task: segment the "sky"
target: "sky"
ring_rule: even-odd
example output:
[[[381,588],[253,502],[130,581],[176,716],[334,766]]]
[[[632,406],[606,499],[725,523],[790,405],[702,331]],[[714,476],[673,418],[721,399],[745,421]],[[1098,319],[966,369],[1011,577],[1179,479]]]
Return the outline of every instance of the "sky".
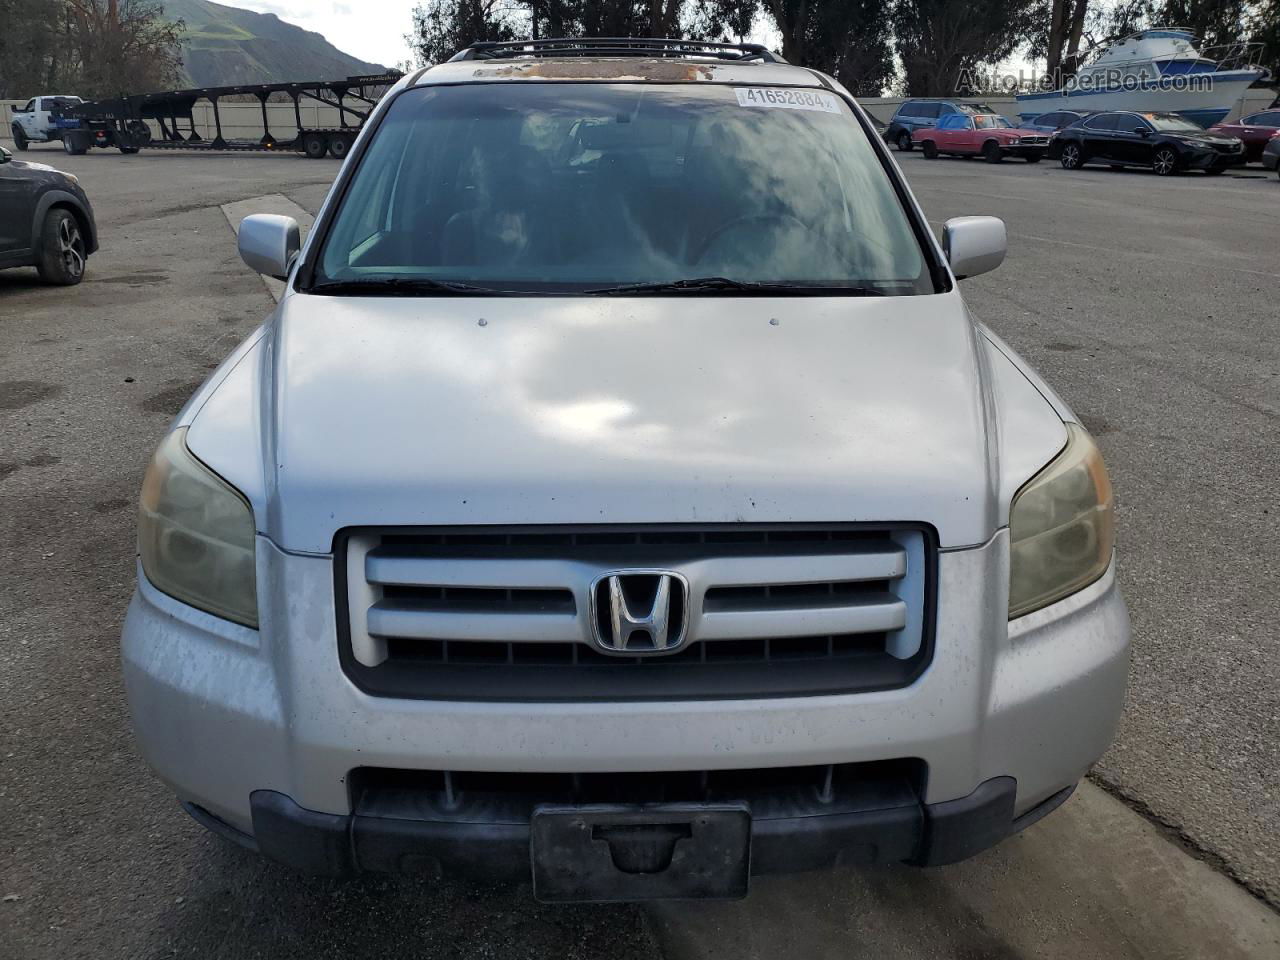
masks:
[[[323,35],[337,48],[362,60],[394,67],[413,56],[403,36],[411,30],[414,0],[283,0],[214,0],[225,4],[265,13],[274,13],[283,20]],[[747,38],[761,42],[769,42],[770,38],[757,29],[761,36]]]
[[[273,13],[285,21],[321,34],[339,49],[362,60],[394,67],[412,56],[402,37],[411,30],[413,0],[267,0],[219,0],[225,4],[264,13]]]
[[[283,20],[323,35],[337,48],[362,60],[395,67],[412,58],[411,50],[404,41],[404,35],[410,31],[415,0],[305,0],[220,0],[226,4],[265,13],[274,13]],[[758,23],[751,40],[776,45],[777,40]],[[1001,67],[1015,72],[1030,65],[1020,57],[1015,57]]]

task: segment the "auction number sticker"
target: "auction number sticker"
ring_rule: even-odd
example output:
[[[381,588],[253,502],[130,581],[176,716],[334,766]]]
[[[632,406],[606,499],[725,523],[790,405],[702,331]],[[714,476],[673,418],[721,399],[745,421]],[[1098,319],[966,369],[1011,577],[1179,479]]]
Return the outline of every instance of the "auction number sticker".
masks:
[[[768,88],[735,88],[738,104],[743,107],[754,107],[809,110],[833,113],[840,113],[838,98],[831,94],[810,89]]]

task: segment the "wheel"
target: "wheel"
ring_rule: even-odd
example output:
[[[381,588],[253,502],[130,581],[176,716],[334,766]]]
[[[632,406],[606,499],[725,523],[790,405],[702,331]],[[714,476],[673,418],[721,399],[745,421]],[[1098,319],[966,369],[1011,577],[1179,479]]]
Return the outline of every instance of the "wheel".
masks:
[[[1166,146],[1158,149],[1154,154],[1152,163],[1154,172],[1160,176],[1169,176],[1176,172],[1178,164],[1178,155],[1172,148]]]
[[[54,208],[47,213],[42,230],[37,268],[40,277],[44,282],[59,285],[77,285],[83,277],[86,263],[86,244],[78,222],[73,214],[65,208]]]
[[[27,151],[29,142],[24,132],[20,126],[15,124],[11,127],[14,143],[18,151],[23,152]]]
[[[1060,161],[1061,165],[1064,169],[1071,170],[1079,169],[1083,163],[1083,157],[1079,146],[1073,143],[1068,143],[1063,146]]]
[[[62,144],[64,152],[69,155],[76,155],[76,150],[72,140],[67,137],[63,137]]]
[[[938,158],[939,154],[935,141],[927,140],[922,145],[922,151],[923,155],[926,159],[933,160]]]
[[[349,150],[351,142],[348,137],[339,135],[330,139],[328,145],[328,151],[330,156],[340,160],[344,158]]]
[[[139,120],[134,120],[127,123],[127,131],[136,143],[140,146],[145,146],[151,143],[153,136],[150,126],[146,122]]]
[[[307,157],[313,159],[319,159],[324,157],[328,149],[328,143],[327,139],[323,134],[315,133],[309,133],[304,136],[303,141],[303,150]]]
[[[984,160],[989,163],[1000,163],[1003,159],[1003,152],[996,141],[989,141],[983,145],[982,155]]]
[[[1027,163],[1032,164],[1040,163],[1044,155],[1040,152],[1036,151],[1037,152],[1031,152],[1025,155],[1025,159]]]
[[[119,145],[118,148],[121,154],[130,155],[136,154],[139,152],[140,148],[136,146],[129,146]]]
[[[898,135],[896,139],[897,148],[901,152],[911,152],[913,148],[912,138],[909,131],[903,130]]]

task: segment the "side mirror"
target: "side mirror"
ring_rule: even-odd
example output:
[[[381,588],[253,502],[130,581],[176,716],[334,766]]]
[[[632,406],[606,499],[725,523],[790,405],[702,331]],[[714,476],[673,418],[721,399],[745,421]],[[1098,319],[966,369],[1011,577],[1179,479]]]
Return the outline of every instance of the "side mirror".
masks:
[[[1134,128],[1134,132],[1139,135],[1144,137],[1148,137],[1151,131],[1145,127]]]
[[[295,257],[300,249],[300,230],[297,221],[290,217],[270,214],[256,214],[243,218],[238,233],[238,250],[243,261],[255,271],[281,280],[285,279]]]
[[[12,155],[6,148],[0,147],[0,164],[8,163],[12,159]]]
[[[943,226],[942,245],[949,264],[957,279],[964,279],[994,270],[1005,260],[1007,249],[1007,234],[1004,222],[1000,218],[985,216],[969,216],[949,219]]]

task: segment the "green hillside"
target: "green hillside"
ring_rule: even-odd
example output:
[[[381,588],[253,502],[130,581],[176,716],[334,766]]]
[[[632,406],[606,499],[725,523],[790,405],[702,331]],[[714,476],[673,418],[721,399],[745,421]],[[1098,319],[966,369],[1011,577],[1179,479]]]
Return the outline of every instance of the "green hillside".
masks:
[[[384,66],[361,61],[338,50],[321,35],[282,21],[275,14],[264,14],[201,0],[164,0],[165,15],[173,20],[183,19],[187,30],[183,53],[186,81],[192,87],[201,87],[338,78],[349,76],[384,72]]]

